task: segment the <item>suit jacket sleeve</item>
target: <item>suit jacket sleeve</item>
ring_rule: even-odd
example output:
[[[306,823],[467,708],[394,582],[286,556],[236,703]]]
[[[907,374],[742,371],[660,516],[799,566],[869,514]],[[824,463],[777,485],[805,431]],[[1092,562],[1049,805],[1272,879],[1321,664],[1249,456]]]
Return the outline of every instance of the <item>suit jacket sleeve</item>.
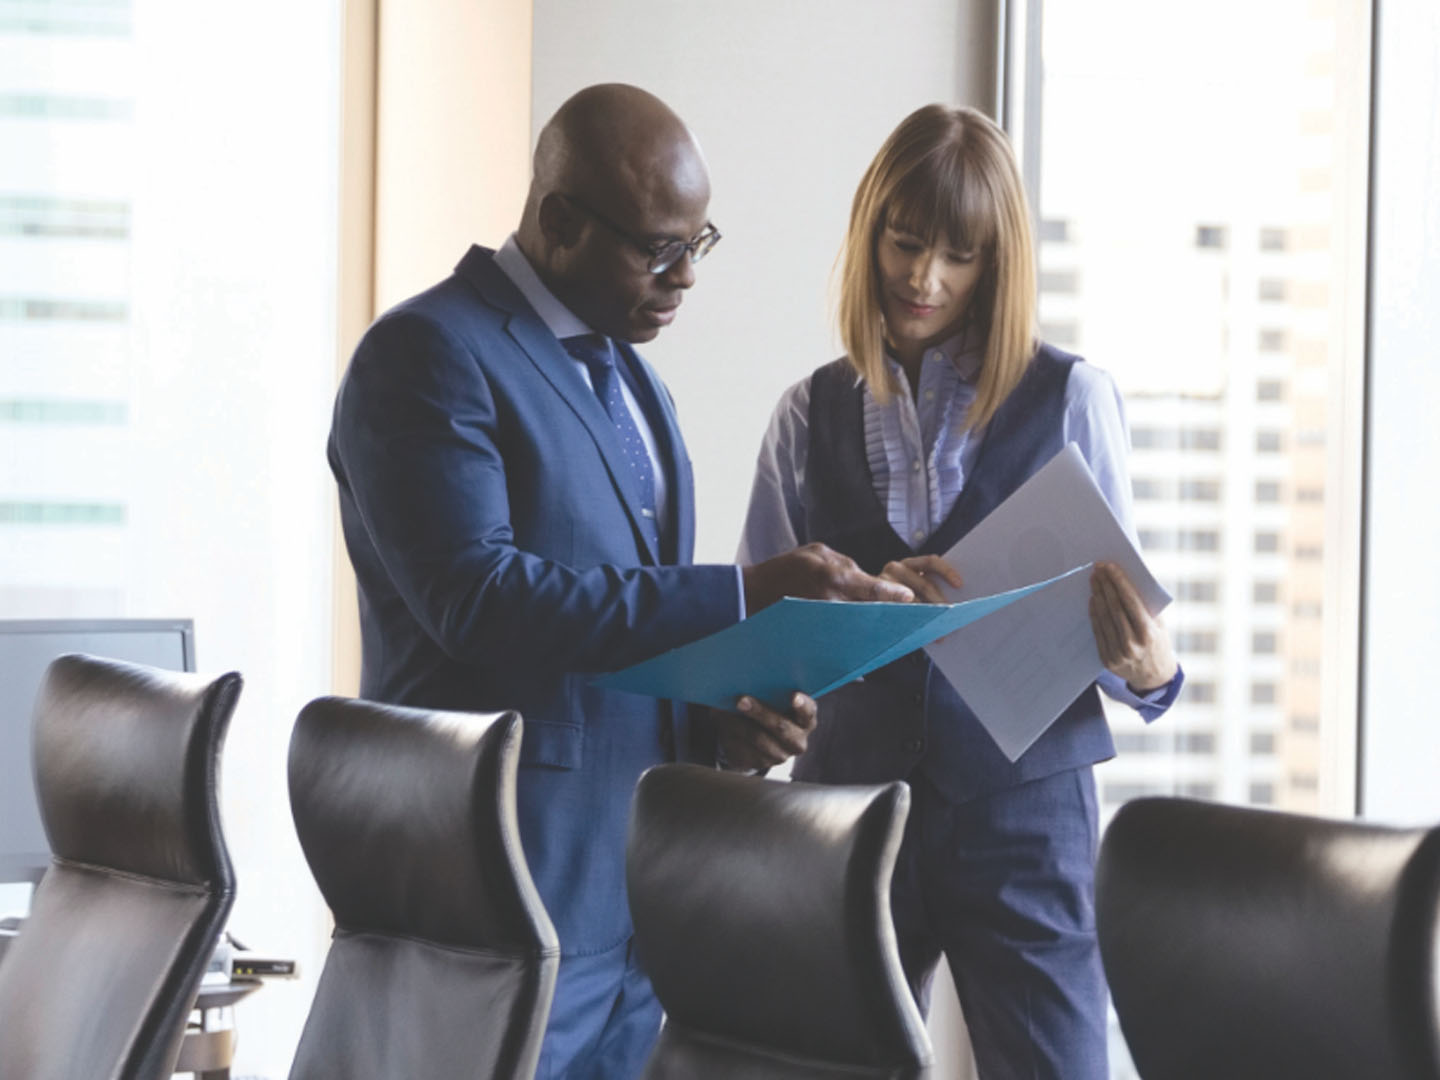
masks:
[[[569,671],[610,671],[735,623],[740,609],[738,576],[733,566],[596,566],[580,570],[522,549],[511,526],[509,485],[520,466],[507,462],[506,449],[515,447],[514,417],[497,407],[492,388],[469,345],[425,315],[392,313],[374,326],[361,343],[337,398],[332,460],[387,575],[415,619],[449,656],[459,661]],[[565,521],[556,528],[584,528],[584,522]]]

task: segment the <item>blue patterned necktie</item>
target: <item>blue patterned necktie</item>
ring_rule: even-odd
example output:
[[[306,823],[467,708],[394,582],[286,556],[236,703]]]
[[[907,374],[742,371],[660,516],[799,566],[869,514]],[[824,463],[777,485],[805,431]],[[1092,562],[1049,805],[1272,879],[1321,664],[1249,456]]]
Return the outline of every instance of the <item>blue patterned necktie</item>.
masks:
[[[617,369],[615,351],[609,339],[601,334],[588,334],[563,339],[561,343],[569,354],[588,368],[594,390],[616,429],[622,449],[635,475],[641,495],[642,525],[655,550],[659,551],[659,532],[656,506],[654,470],[646,445],[634,418],[625,402],[621,386],[622,377]]]

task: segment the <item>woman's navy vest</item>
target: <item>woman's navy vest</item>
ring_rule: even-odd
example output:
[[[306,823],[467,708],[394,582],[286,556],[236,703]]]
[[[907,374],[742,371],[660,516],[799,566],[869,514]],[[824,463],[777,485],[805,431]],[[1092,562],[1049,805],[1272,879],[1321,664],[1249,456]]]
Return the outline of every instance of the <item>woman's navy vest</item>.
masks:
[[[1114,748],[1095,686],[1088,687],[1016,763],[1009,762],[946,679],[919,650],[819,699],[819,722],[793,772],[794,778],[835,783],[874,783],[907,777],[918,767],[938,789],[957,802],[1114,756]],[[988,423],[972,470],[949,516],[918,550],[912,548],[889,526],[885,508],[875,494],[865,451],[862,388],[848,362],[840,359],[815,371],[810,383],[809,448],[805,481],[805,542],[820,541],[852,557],[866,572],[877,573],[886,562],[924,553],[943,554],[1062,448],[1066,384],[1076,357],[1042,345],[1020,383]]]

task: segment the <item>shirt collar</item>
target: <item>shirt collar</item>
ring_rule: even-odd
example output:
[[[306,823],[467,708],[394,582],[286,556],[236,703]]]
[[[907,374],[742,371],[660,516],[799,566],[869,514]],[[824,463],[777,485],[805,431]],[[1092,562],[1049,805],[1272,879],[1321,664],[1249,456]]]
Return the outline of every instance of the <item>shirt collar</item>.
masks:
[[[978,376],[984,353],[984,338],[974,326],[967,328],[927,350],[922,359],[922,363],[943,359],[952,364],[960,378],[967,383],[973,383]],[[903,384],[904,376],[902,366],[887,350],[885,357],[887,365]]]
[[[978,376],[984,353],[985,340],[977,327],[971,326],[939,346],[955,367],[961,378],[967,382],[974,382]]]
[[[593,333],[592,329],[561,302],[542,281],[519,246],[516,236],[513,232],[495,253],[494,262],[519,290],[526,300],[557,339]]]

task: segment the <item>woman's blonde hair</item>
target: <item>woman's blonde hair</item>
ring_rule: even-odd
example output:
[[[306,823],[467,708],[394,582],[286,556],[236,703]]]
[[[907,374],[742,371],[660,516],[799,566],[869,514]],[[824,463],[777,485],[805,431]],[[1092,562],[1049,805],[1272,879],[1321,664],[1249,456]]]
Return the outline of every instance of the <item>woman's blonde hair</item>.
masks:
[[[839,268],[839,326],[849,361],[882,403],[894,392],[884,359],[884,324],[880,281],[876,263],[876,242],[887,224],[936,245],[979,253],[986,263],[967,310],[986,342],[974,401],[965,423],[972,428],[985,424],[1019,382],[1037,346],[1035,331],[1036,288],[1034,246],[1023,182],[1007,137],[993,122],[973,108],[925,105],[905,118],[884,143],[857,188]]]

